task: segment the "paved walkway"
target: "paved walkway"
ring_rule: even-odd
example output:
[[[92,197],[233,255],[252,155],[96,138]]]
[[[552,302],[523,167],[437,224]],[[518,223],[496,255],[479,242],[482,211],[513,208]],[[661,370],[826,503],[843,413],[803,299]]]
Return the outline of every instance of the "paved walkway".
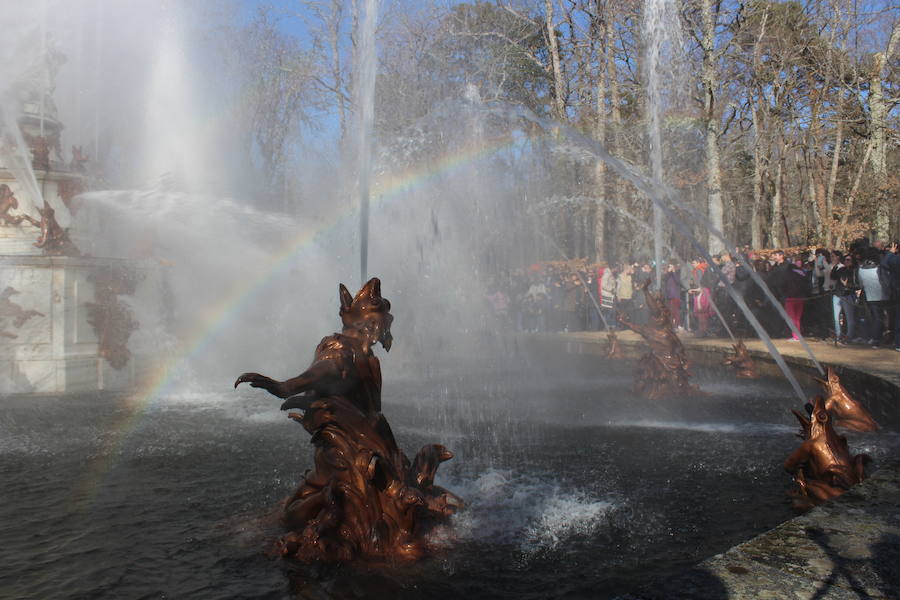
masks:
[[[664,600],[685,598],[703,600],[807,599],[811,600],[900,599],[900,459],[885,464],[867,480],[835,499],[677,575],[622,596],[617,600]],[[900,351],[835,345],[819,341],[809,341],[812,351],[821,364],[852,369],[880,378],[892,384],[900,398]],[[563,343],[578,345],[569,349],[574,352],[606,353],[606,333],[578,332],[545,335]],[[730,339],[699,339],[683,334],[682,341],[689,352],[707,351],[720,356],[731,347]],[[800,344],[778,339],[774,344],[790,364],[812,367],[812,362]],[[619,343],[627,353],[641,351],[642,339],[631,331],[618,332]],[[769,356],[762,341],[746,341],[750,354],[761,358]]]
[[[885,465],[864,482],[839,497],[781,525],[764,534],[713,557],[682,573],[620,597],[616,600],[666,600],[687,598],[701,600],[803,599],[807,600],[900,599],[900,461]]]
[[[841,366],[861,371],[888,381],[900,388],[900,353],[891,347],[875,349],[865,346],[836,346],[832,343],[812,340],[808,340],[808,344],[818,361],[824,365]],[[687,349],[723,353],[731,348],[731,341],[727,338],[696,338],[689,334],[678,334]],[[800,343],[779,339],[773,341],[779,352],[794,363],[809,366],[814,366]],[[575,332],[549,335],[557,335],[567,340],[594,343],[606,344],[606,332]],[[769,354],[763,342],[758,340],[745,340],[751,356],[769,358]],[[643,344],[642,337],[630,331],[619,331],[617,335],[622,346]]]

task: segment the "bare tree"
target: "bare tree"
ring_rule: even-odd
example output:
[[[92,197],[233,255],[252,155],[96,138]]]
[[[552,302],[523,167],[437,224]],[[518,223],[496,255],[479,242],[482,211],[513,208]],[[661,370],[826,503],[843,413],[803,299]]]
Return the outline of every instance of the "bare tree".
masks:
[[[888,65],[900,41],[900,18],[893,25],[886,49],[874,55],[869,88],[868,99],[870,110],[870,125],[872,145],[871,161],[874,178],[874,184],[877,191],[875,223],[875,234],[880,239],[888,239],[890,231],[891,203],[888,191],[887,144],[887,117],[890,106],[900,102],[900,98],[886,98],[884,92],[883,83]]]
[[[545,34],[550,55],[550,62],[553,85],[553,117],[560,121],[566,120],[566,97],[564,75],[562,70],[559,45],[554,18],[554,0],[545,0],[544,4],[545,10]]]
[[[315,89],[315,82],[320,77],[314,57],[302,50],[295,38],[279,30],[276,18],[267,10],[260,10],[251,22],[230,33],[227,57],[239,90],[236,104],[235,127],[240,133],[247,163],[254,166],[257,173],[251,180],[254,186],[254,196],[274,208],[289,210],[292,202],[285,190],[285,174],[301,136],[301,126],[314,126],[314,114],[321,108],[320,99]]]
[[[723,51],[715,47],[719,3],[712,0],[703,0],[701,8],[702,20],[702,28],[701,47],[703,55],[702,80],[704,97],[704,111],[706,151],[707,190],[708,217],[713,227],[721,232],[725,231],[724,222],[724,211],[722,197],[719,147],[718,142],[720,130],[720,118],[717,113],[716,96],[718,89],[718,59]],[[718,253],[725,248],[717,236],[710,233],[708,237],[709,252]]]

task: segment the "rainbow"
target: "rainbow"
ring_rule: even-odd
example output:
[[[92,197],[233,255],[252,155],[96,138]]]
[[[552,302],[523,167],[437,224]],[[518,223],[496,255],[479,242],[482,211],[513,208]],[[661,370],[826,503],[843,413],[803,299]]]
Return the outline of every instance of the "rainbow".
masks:
[[[316,229],[303,232],[272,253],[264,265],[249,277],[235,278],[235,282],[216,304],[210,307],[186,335],[180,349],[173,353],[149,374],[139,386],[137,391],[125,399],[121,417],[113,424],[110,439],[98,458],[89,468],[89,473],[83,480],[85,489],[77,495],[90,505],[104,477],[113,467],[129,436],[138,426],[143,415],[152,402],[164,395],[182,366],[193,357],[201,355],[215,338],[252,298],[255,293],[263,288],[305,248],[349,219],[358,218],[359,206],[352,206],[346,211],[333,216]],[[373,182],[371,193],[375,207],[400,197],[403,193],[463,166],[501,152],[515,143],[514,136],[504,136],[489,143],[443,156],[423,167],[398,174],[381,175]]]

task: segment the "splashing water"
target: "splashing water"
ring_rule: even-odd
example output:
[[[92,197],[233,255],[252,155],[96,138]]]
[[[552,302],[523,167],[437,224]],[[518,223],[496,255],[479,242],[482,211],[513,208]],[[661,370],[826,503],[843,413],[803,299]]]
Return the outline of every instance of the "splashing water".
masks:
[[[440,543],[467,541],[486,541],[513,545],[526,555],[556,549],[568,538],[575,536],[590,536],[608,525],[610,513],[617,508],[612,500],[595,498],[583,490],[575,489],[563,490],[557,485],[506,470],[490,468],[473,480],[450,480],[447,485],[459,490],[467,502],[467,509],[455,516],[452,529],[440,531],[436,540]]]
[[[356,71],[359,82],[357,92],[357,104],[359,111],[357,126],[357,176],[360,211],[360,285],[368,279],[368,251],[372,139],[374,115],[374,97],[376,74],[376,60],[375,31],[377,23],[379,0],[365,0],[363,13],[359,26],[359,36],[360,42],[356,59]]]
[[[677,90],[681,82],[677,76],[676,55],[683,46],[677,2],[673,0],[645,0],[642,25],[643,38],[646,44],[644,61],[646,82],[648,119],[647,132],[650,144],[651,175],[659,186],[664,181],[661,126],[660,121],[664,101],[660,82],[663,77],[668,81],[675,83],[669,87]],[[663,214],[660,207],[653,203],[653,219],[654,257],[657,289],[661,288],[663,236]]]
[[[789,316],[759,275],[726,237],[702,214],[678,199],[676,191],[658,182],[648,178],[634,166],[621,159],[610,154],[603,144],[586,136],[572,128],[536,115],[526,108],[518,106],[494,106],[490,111],[509,119],[521,118],[540,126],[545,131],[555,129],[563,131],[570,142],[593,154],[597,160],[603,161],[650,198],[656,207],[663,211],[673,225],[708,263],[762,341],[766,344],[767,349],[792,386],[799,399],[805,403],[807,398],[805,393],[769,336],[743,298],[733,287],[712,259],[707,248],[695,239],[689,227],[674,211],[673,207],[686,212],[703,224],[709,232],[723,243],[728,251],[738,260],[794,333],[820,373],[824,374],[824,370]]]

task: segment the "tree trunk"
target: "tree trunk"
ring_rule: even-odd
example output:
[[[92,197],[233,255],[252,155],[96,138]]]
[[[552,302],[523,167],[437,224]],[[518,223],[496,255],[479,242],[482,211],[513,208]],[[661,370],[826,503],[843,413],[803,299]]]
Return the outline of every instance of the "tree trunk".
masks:
[[[841,152],[843,141],[843,129],[844,123],[843,119],[839,118],[836,131],[835,144],[830,171],[828,186],[825,193],[825,206],[827,223],[825,245],[830,248],[834,243],[833,225],[834,219],[834,196]]]
[[[826,193],[826,188],[824,180],[825,170],[821,157],[816,157],[815,170],[813,176],[813,182],[816,200],[816,204],[818,215],[817,231],[819,243],[827,246],[827,241],[830,236],[831,221],[831,217],[827,210]]]
[[[849,219],[854,207],[855,201],[862,179],[866,166],[869,162],[874,144],[871,139],[866,148],[863,157],[859,164],[857,172],[850,190],[848,194],[846,203],[841,220],[841,227],[843,230],[847,226]]]
[[[873,58],[873,66],[869,89],[869,99],[871,126],[871,136],[873,147],[871,158],[876,194],[875,237],[880,240],[887,240],[890,233],[891,203],[888,194],[887,155],[887,125],[888,103],[884,96],[883,81],[885,68],[900,38],[900,19],[894,25],[886,51],[882,53],[876,53]]]
[[[810,134],[810,143],[808,149],[803,152],[807,193],[809,199],[808,204],[812,211],[812,217],[814,224],[816,238],[821,240],[823,236],[822,223],[824,215],[824,206],[820,204],[820,198],[817,193],[816,178],[816,160],[813,154],[816,142]]]
[[[757,88],[757,99],[751,98],[751,106],[754,136],[753,210],[751,216],[751,247],[758,249],[763,247],[763,232],[762,228],[764,187],[763,173],[766,168],[763,158],[763,123],[761,113],[764,95],[762,90]],[[760,32],[754,47],[753,64],[753,74],[755,80],[760,68],[762,43],[766,30],[770,6],[766,4],[760,26]]]
[[[704,113],[706,129],[706,157],[708,216],[713,227],[724,234],[724,213],[721,189],[720,157],[718,145],[719,123],[716,117],[715,98],[717,83],[715,41],[715,16],[713,12],[713,0],[704,0],[702,6],[703,36],[703,72],[702,77],[704,89]],[[711,254],[718,254],[724,250],[723,242],[711,233],[708,237],[708,247]]]
[[[606,205],[606,163],[598,159],[595,169],[595,195],[597,199],[594,215],[594,252],[595,260],[600,261],[606,257],[605,249]],[[604,18],[603,30],[601,36],[603,47],[603,60],[599,62],[596,96],[596,118],[594,130],[594,137],[602,144],[606,144],[606,113],[605,104],[607,81],[608,62],[612,53],[608,50],[608,26]]]
[[[752,112],[753,126],[755,135],[753,153],[754,164],[753,179],[753,202],[751,216],[751,246],[756,249],[763,248],[763,234],[762,227],[764,188],[763,178],[764,164],[762,153],[762,138],[759,112],[756,106],[752,106]]]
[[[545,0],[546,22],[546,32],[551,61],[554,94],[553,103],[553,117],[559,121],[564,121],[566,116],[565,103],[565,91],[560,58],[559,47],[554,24],[554,9],[553,0]]]
[[[617,67],[615,60],[615,54],[612,41],[607,46],[607,85],[609,86],[612,130],[611,142],[613,146],[613,153],[617,156],[624,158],[624,150],[621,137],[622,127],[622,116],[620,106],[620,96]],[[621,176],[614,176],[611,202],[615,207],[626,208],[626,184]],[[615,258],[619,258],[614,248],[611,248],[611,236],[607,236],[607,258],[611,255]],[[607,211],[607,217],[612,216],[616,223],[621,221],[618,216]]]
[[[783,182],[785,155],[787,144],[783,142],[782,143],[777,161],[774,184],[774,193],[772,201],[771,222],[770,228],[771,244],[774,248],[782,247],[786,240],[782,233],[784,229],[783,190]]]

